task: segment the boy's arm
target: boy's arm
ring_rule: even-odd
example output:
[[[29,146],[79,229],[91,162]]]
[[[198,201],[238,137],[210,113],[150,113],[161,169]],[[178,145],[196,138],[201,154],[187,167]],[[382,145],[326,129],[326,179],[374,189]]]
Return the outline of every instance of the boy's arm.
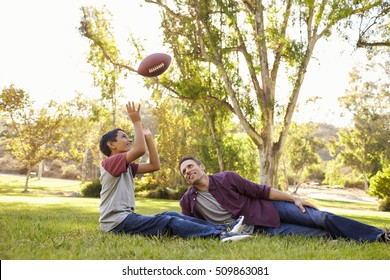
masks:
[[[127,152],[126,157],[126,161],[129,165],[129,163],[134,161],[140,157],[145,153],[145,142],[143,138],[143,131],[140,114],[140,103],[137,108],[134,103],[135,102],[129,102],[126,104],[126,108],[129,116],[133,124],[134,128],[134,140],[133,145],[130,151]]]
[[[140,163],[137,171],[138,174],[148,173],[156,171],[160,169],[160,162],[158,154],[156,147],[154,143],[153,136],[150,130],[145,127],[144,126],[144,131],[143,129],[146,144],[149,152],[149,163]]]

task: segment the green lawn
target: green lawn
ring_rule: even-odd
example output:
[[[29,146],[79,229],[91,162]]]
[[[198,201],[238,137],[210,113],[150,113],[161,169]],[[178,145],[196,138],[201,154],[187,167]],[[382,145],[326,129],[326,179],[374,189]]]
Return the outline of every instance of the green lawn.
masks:
[[[31,180],[30,193],[22,193],[24,177],[0,176],[0,260],[29,260],[33,259],[48,260],[163,260],[318,260],[390,260],[390,244],[378,243],[358,243],[342,240],[334,241],[326,239],[297,237],[269,237],[257,234],[250,240],[233,243],[221,243],[217,240],[196,238],[186,239],[174,237],[149,237],[106,234],[99,231],[99,199],[68,196],[73,192],[79,191],[79,182],[53,179]],[[314,203],[322,209],[331,211],[379,227],[390,227],[390,213],[376,211],[376,204],[339,202],[311,199]],[[179,211],[178,201],[159,200],[139,198],[137,202],[137,212],[147,215],[170,210]]]

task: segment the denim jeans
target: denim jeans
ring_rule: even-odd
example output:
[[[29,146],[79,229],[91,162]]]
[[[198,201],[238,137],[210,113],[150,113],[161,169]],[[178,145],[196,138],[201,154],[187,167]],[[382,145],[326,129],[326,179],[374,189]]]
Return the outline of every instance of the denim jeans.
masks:
[[[281,221],[281,226],[278,228],[255,227],[255,231],[263,231],[270,235],[282,235],[282,236],[291,234],[313,236],[329,236],[335,238],[340,237],[350,239],[357,241],[366,241],[370,242],[377,241],[384,232],[383,230],[354,220],[327,212],[314,209],[309,207],[305,207],[306,211],[304,214],[294,203],[281,201],[272,201],[273,204],[277,209],[279,213]]]
[[[164,235],[162,234],[175,235],[186,238],[191,237],[208,237],[217,238],[227,227],[223,225],[216,225],[207,221],[183,215],[177,212],[164,212],[153,216],[146,216],[134,213],[129,214],[118,226],[111,231],[115,233],[138,234],[149,236]]]

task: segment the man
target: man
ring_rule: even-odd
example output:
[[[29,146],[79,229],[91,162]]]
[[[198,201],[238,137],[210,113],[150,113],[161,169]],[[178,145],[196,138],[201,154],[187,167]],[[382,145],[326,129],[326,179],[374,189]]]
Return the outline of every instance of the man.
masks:
[[[160,163],[157,150],[155,146],[151,132],[142,125],[140,114],[140,106],[129,102],[126,105],[127,112],[134,128],[134,141],[121,129],[117,128],[109,131],[102,136],[99,145],[100,150],[107,158],[102,162],[100,179],[102,184],[100,210],[100,227],[102,231],[115,233],[138,234],[149,236],[157,236],[163,234],[175,235],[186,238],[191,237],[202,237],[219,238],[222,242],[243,240],[251,235],[239,234],[242,218],[227,225],[216,225],[210,222],[190,217],[174,212],[166,212],[152,216],[143,216],[135,212],[135,194],[134,175],[157,171],[160,167]],[[149,152],[149,162],[143,163],[134,162],[145,153],[147,148]]]
[[[390,232],[350,219],[327,212],[318,210],[316,206],[309,202],[267,186],[257,184],[246,179],[234,172],[223,172],[211,175],[206,174],[205,167],[200,160],[192,156],[185,156],[179,160],[179,168],[182,175],[190,187],[180,200],[180,204],[184,215],[200,218],[216,223],[225,223],[241,216],[245,216],[244,223],[248,225],[248,230],[254,232],[263,232],[270,235],[300,235],[339,238],[340,237],[358,241],[372,242],[377,241],[390,242]]]

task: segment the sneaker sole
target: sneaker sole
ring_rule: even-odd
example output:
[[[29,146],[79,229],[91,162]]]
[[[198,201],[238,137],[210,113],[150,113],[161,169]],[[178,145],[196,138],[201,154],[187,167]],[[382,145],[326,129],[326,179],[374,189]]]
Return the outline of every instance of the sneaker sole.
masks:
[[[237,236],[233,236],[225,238],[221,240],[222,243],[227,242],[231,242],[238,241],[250,238],[253,236],[249,235],[239,235]]]

